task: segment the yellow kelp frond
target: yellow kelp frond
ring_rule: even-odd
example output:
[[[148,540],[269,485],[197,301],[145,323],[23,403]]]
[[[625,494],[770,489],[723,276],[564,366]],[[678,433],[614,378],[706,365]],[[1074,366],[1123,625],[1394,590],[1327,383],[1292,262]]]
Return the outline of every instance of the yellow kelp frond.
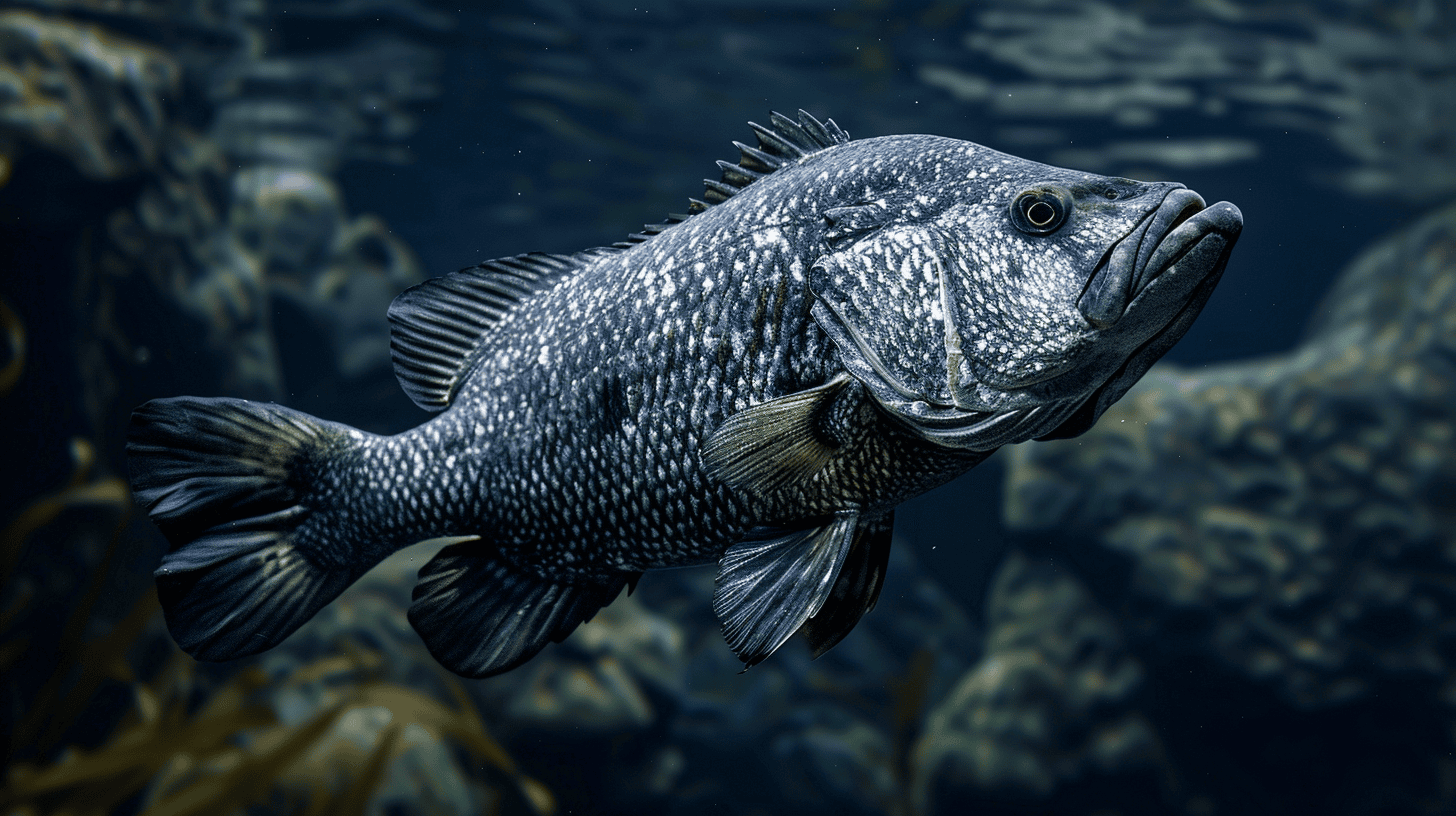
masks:
[[[280,682],[256,666],[242,670],[196,705],[199,688],[205,684],[194,661],[178,652],[151,682],[135,684],[135,708],[101,746],[89,751],[71,750],[51,766],[19,765],[10,771],[0,809],[20,813],[105,814],[140,795],[142,816],[194,816],[240,813],[252,804],[303,814],[365,814],[392,778],[434,771],[419,761],[452,756],[443,746],[453,745],[466,750],[486,772],[489,783],[477,792],[483,810],[544,816],[554,813],[554,797],[542,784],[526,776],[486,728],[464,690],[451,677],[453,706],[416,689],[367,677],[382,670],[382,655],[346,642],[339,653],[323,656]],[[302,713],[296,706],[303,699],[318,705]]]
[[[26,352],[26,335],[24,326],[19,317],[7,303],[0,299],[0,333],[4,338],[7,347],[4,352],[3,363],[0,363],[0,396],[7,394],[14,386],[19,379],[24,367]],[[7,180],[10,166],[6,157],[0,156],[0,187]]]

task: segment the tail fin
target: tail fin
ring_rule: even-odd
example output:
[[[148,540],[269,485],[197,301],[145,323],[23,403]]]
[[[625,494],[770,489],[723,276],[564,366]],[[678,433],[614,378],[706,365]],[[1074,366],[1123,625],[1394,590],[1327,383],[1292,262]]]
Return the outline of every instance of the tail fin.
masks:
[[[345,428],[278,405],[233,399],[185,397],[150,401],[133,412],[127,448],[131,483],[135,495],[172,545],[155,574],[167,624],[180,647],[200,660],[227,660],[261,652],[281,642],[373,564],[350,564],[339,552],[325,551],[315,509],[309,504],[310,485],[347,437]]]

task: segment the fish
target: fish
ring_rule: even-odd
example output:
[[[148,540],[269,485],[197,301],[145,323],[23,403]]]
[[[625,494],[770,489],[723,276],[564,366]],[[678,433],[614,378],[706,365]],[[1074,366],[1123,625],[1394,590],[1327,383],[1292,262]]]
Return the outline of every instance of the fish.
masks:
[[[181,648],[199,660],[232,660],[272,649],[385,556],[423,540],[453,537],[419,572],[407,618],[437,662],[463,677],[486,677],[511,670],[567,636],[651,570],[717,564],[712,605],[727,644],[748,670],[800,632],[815,658],[840,642],[875,605],[885,578],[896,505],[970,470],[1003,445],[1082,434],[1188,330],[1221,277],[1244,222],[1237,206],[1206,202],[1181,184],[1108,177],[1033,162],[966,141],[927,134],[853,139],[834,122],[801,111],[748,125],[756,135],[687,208],[613,245],[569,254],[530,253],[489,261],[409,287],[388,308],[392,358],[401,388],[433,418],[398,435],[376,435],[276,404],[221,397],[156,398],[135,410],[128,431],[128,473],[135,496],[170,544],[154,575],[168,628]]]

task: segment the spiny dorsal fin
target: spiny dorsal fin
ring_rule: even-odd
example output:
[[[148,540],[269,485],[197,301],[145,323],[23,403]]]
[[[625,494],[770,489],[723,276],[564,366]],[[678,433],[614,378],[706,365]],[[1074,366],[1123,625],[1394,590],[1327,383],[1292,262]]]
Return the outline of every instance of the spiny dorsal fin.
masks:
[[[427,410],[438,411],[448,406],[482,339],[520,300],[546,289],[594,259],[618,250],[614,248],[599,248],[568,255],[533,253],[491,261],[415,285],[397,296],[387,312],[391,327],[391,351],[399,383],[415,404]]]
[[[755,131],[759,145],[755,148],[736,141],[732,143],[740,150],[740,161],[736,164],[722,160],[715,162],[721,171],[721,180],[704,179],[705,191],[703,199],[689,198],[689,214],[670,214],[664,223],[645,226],[642,232],[629,235],[627,240],[614,244],[613,248],[627,248],[647,240],[670,227],[731,197],[753,182],[765,177],[786,164],[816,152],[850,140],[849,135],[830,119],[821,122],[806,111],[799,110],[797,121],[776,112],[771,113],[769,128],[750,121],[749,127]]]
[[[765,177],[786,164],[829,147],[849,141],[851,137],[831,119],[821,122],[806,111],[799,110],[797,121],[776,112],[771,113],[769,128],[750,121],[749,126],[757,135],[758,147],[753,147],[734,141],[741,155],[737,164],[722,160],[715,162],[722,172],[720,180],[704,179],[705,191],[703,199],[689,198],[689,215],[696,214],[728,199],[753,182]],[[666,223],[647,226],[642,233],[630,235],[627,241],[616,243],[615,247],[624,248],[646,240],[667,228],[686,219],[687,215],[670,215]]]
[[[740,158],[737,164],[719,160],[717,164],[722,172],[720,181],[706,180],[703,200],[690,199],[689,212],[696,214],[731,197],[753,182],[766,176],[786,164],[829,147],[849,141],[850,137],[831,118],[821,122],[806,111],[799,110],[797,121],[776,112],[771,113],[769,127],[749,122],[758,139],[758,147],[751,147],[739,142],[732,143],[739,149]]]

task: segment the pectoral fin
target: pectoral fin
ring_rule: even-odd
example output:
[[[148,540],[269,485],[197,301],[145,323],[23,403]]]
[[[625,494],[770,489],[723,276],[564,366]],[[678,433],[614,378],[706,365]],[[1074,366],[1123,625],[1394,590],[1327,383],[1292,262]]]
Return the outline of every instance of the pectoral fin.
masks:
[[[771,400],[734,414],[717,429],[702,447],[701,461],[709,473],[736,489],[758,495],[768,495],[795,482],[810,478],[827,464],[839,444],[828,431],[826,422],[836,398],[852,381],[848,375],[841,375],[823,385]]]
[[[748,668],[768,657],[810,618],[819,613],[829,596],[854,541],[859,516],[843,513],[818,526],[800,529],[758,528],[723,554],[715,584],[713,609],[723,623],[724,638]]]

